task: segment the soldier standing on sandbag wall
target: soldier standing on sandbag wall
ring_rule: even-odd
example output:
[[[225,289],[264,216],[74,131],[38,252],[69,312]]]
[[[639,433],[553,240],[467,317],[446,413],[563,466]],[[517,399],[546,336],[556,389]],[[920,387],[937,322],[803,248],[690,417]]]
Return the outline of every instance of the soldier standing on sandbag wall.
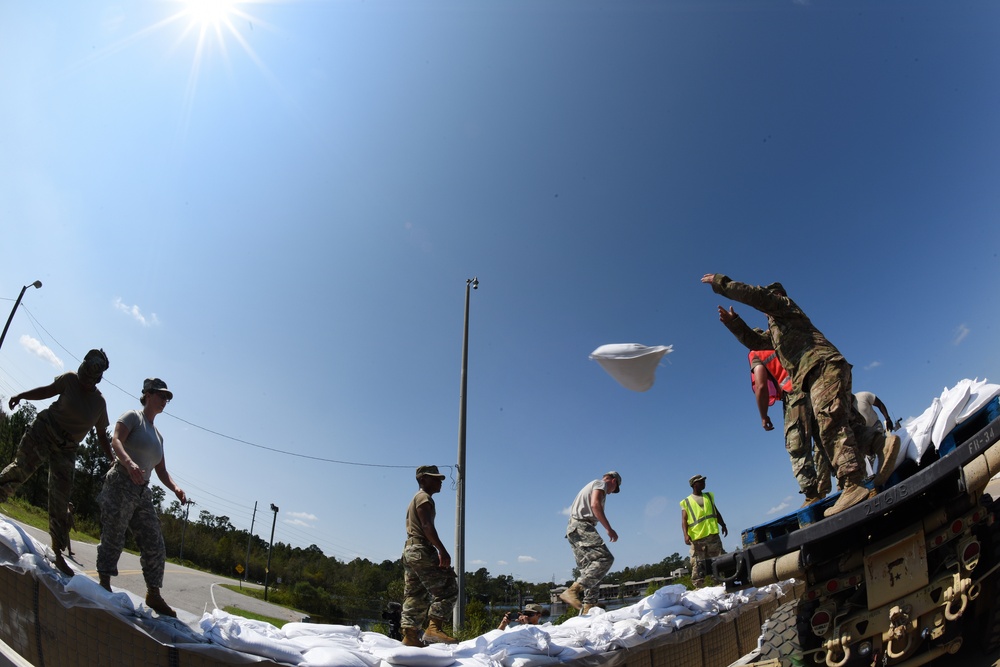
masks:
[[[451,565],[451,557],[439,537],[435,527],[436,510],[432,495],[441,491],[444,475],[439,473],[437,466],[429,465],[416,468],[416,479],[420,488],[407,508],[406,527],[407,537],[402,557],[404,569],[404,598],[401,620],[404,645],[422,647],[427,643],[457,643],[454,638],[446,634],[443,627],[446,615],[452,614],[458,593],[457,576]],[[427,625],[421,642],[418,633],[426,618]]]
[[[616,542],[618,537],[606,516],[604,509],[607,493],[619,493],[621,485],[621,476],[615,470],[604,474],[602,478],[591,482],[581,489],[572,503],[566,537],[571,545],[579,572],[579,577],[568,589],[559,595],[560,599],[585,614],[598,603],[599,584],[610,570],[614,559],[595,527],[599,523],[606,529],[610,542]]]
[[[774,349],[777,353],[782,365],[792,377],[794,387],[808,395],[818,429],[818,438],[830,459],[842,491],[835,504],[825,510],[824,516],[833,516],[869,498],[869,489],[862,484],[865,474],[863,454],[854,432],[854,424],[857,420],[853,402],[851,366],[835,346],[820,332],[796,303],[790,299],[781,283],[772,283],[764,287],[749,285],[735,281],[724,275],[708,273],[701,278],[702,283],[709,284],[716,293],[753,307],[767,316],[768,330],[760,333],[745,324],[731,308],[727,311],[719,306],[720,316],[728,328],[750,349]],[[878,476],[882,477],[885,470],[891,470],[898,450],[898,444],[892,438],[868,445],[881,460]]]
[[[110,461],[114,458],[108,433],[109,423],[105,399],[97,387],[110,363],[102,349],[92,349],[86,355],[77,372],[68,372],[60,375],[49,385],[29,390],[11,397],[8,405],[12,411],[21,400],[37,401],[59,396],[52,404],[38,413],[20,441],[14,461],[0,472],[0,502],[5,502],[45,461],[49,463],[48,495],[49,529],[57,568],[71,578],[75,573],[64,560],[61,551],[69,548],[68,502],[71,495],[78,445],[91,429],[96,427],[98,443]]]
[[[690,558],[692,583],[695,588],[699,588],[703,585],[707,567],[706,562],[725,553],[719,533],[721,527],[723,536],[728,536],[728,531],[724,520],[715,503],[713,493],[705,492],[706,478],[701,474],[690,477],[689,482],[693,493],[680,502],[682,531],[685,543],[690,546]]]

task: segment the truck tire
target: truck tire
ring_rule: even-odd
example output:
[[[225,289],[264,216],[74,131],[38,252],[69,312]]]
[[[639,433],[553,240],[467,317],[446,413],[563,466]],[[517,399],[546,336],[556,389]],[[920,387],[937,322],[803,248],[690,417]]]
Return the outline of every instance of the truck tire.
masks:
[[[777,660],[782,667],[795,667],[809,663],[804,659],[803,651],[811,647],[812,642],[818,644],[818,639],[814,637],[808,624],[811,605],[799,600],[794,600],[780,605],[765,623],[762,634],[760,652],[760,661]]]

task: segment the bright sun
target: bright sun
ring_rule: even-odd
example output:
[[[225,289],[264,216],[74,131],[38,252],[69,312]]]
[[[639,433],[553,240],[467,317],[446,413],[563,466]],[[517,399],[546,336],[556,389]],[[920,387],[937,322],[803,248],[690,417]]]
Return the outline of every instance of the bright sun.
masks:
[[[236,6],[240,0],[182,0],[183,10],[183,16],[189,19],[192,26],[201,28],[218,27],[238,12]]]

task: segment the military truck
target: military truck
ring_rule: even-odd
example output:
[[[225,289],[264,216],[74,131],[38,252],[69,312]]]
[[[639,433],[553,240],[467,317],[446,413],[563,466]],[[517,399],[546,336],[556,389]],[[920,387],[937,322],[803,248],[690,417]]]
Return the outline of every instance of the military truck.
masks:
[[[883,488],[863,502],[826,519],[821,512],[835,501],[836,496],[767,524],[751,527],[742,533],[743,549],[712,560],[713,575],[731,591],[794,579],[806,582],[805,594],[780,606],[764,625],[758,660],[783,666],[822,665],[833,667],[888,665],[916,667],[946,653],[954,653],[966,642],[977,641],[985,651],[1000,646],[1000,525],[997,521],[1000,504],[984,492],[990,479],[1000,472],[1000,405],[996,397],[951,432],[946,442],[918,465],[900,466]]]

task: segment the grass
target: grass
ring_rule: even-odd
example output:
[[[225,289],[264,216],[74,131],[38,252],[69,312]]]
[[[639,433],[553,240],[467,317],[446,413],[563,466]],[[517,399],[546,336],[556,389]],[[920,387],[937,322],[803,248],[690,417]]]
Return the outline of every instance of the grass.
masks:
[[[254,613],[238,607],[226,606],[222,610],[232,615],[238,616],[252,620],[256,620],[269,623],[277,628],[283,627],[288,621]]]

